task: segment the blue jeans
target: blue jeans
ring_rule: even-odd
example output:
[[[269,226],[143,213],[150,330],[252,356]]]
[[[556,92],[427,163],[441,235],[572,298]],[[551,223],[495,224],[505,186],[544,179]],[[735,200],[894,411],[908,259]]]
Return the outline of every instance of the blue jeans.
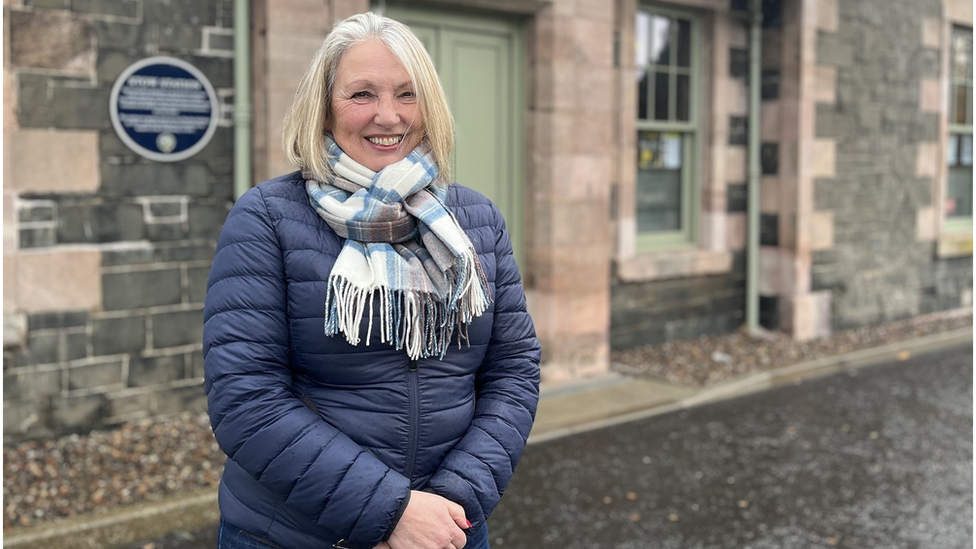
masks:
[[[271,541],[245,531],[221,519],[219,524],[217,540],[217,549],[283,549]],[[463,549],[490,549],[488,541],[488,527],[483,525],[480,529],[468,535],[467,543]]]

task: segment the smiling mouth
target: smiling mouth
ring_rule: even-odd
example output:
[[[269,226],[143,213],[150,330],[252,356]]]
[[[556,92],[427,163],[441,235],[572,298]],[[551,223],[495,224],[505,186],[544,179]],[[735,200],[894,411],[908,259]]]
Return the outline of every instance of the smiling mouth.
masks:
[[[385,146],[391,146],[399,144],[402,140],[404,136],[400,136],[390,137],[368,137],[367,140],[376,145]]]

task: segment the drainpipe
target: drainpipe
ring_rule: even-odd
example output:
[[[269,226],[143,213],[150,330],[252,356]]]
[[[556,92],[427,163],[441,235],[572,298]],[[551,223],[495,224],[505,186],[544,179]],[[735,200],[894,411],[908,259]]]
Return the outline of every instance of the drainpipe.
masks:
[[[747,238],[746,309],[746,326],[749,334],[756,335],[759,331],[759,293],[758,289],[760,270],[759,258],[760,242],[759,234],[761,169],[760,158],[761,88],[762,11],[762,0],[750,0],[751,25],[750,30],[749,97],[748,140],[748,191],[747,214],[748,225]]]
[[[235,0],[234,9],[234,129],[234,198],[238,198],[251,187],[251,154],[252,150],[251,137],[252,110],[250,88],[250,65],[251,61],[250,48],[250,2],[246,0]]]

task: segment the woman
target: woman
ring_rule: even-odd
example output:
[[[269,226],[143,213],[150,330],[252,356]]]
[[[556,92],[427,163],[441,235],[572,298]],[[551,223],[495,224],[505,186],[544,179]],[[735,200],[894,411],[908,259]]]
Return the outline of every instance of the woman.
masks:
[[[538,398],[540,348],[525,307],[524,294],[503,219],[495,206],[476,192],[447,182],[454,126],[431,61],[417,38],[402,24],[370,13],[343,20],[327,37],[301,83],[284,128],[286,152],[301,171],[263,183],[242,195],[229,215],[220,236],[208,286],[204,329],[205,383],[214,435],[228,458],[218,494],[222,515],[218,547],[449,549],[488,547],[485,521],[510,480],[533,421]]]

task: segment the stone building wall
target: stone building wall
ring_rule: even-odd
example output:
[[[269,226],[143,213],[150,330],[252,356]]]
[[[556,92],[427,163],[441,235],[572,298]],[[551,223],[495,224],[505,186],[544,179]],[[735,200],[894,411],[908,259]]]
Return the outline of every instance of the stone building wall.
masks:
[[[618,166],[617,245],[610,301],[610,347],[620,349],[730,332],[739,328],[745,321],[745,275],[748,107],[748,17],[744,7],[738,2],[687,0],[676,3],[699,14],[702,20],[701,76],[701,138],[694,162],[699,168],[696,193],[699,212],[696,244],[677,250],[638,250],[634,241],[637,175],[635,134],[636,92],[632,51],[622,48],[619,110],[620,146],[616,154]],[[634,43],[633,29],[638,2],[621,0],[623,10],[618,22],[622,44]]]
[[[123,1],[73,0],[4,1],[4,440],[51,435],[110,425],[136,418],[205,409],[201,349],[202,309],[216,237],[232,202],[233,131],[231,121],[233,44],[233,0]],[[127,148],[112,129],[109,112],[110,89],[121,72],[135,61],[157,55],[177,57],[197,67],[212,83],[221,103],[221,117],[215,134],[204,150],[184,161],[162,164],[143,159]]]
[[[812,290],[832,293],[831,328],[838,330],[900,319],[925,313],[972,306],[972,252],[941,254],[933,221],[943,202],[937,181],[943,172],[945,134],[940,124],[949,89],[941,87],[946,21],[945,3],[935,0],[836,1],[836,24],[817,33],[816,63],[834,68],[836,76],[833,101],[816,104],[815,139],[834,143],[835,165],[834,175],[814,180],[814,205],[817,212],[828,212],[832,219],[832,246],[812,254]]]

